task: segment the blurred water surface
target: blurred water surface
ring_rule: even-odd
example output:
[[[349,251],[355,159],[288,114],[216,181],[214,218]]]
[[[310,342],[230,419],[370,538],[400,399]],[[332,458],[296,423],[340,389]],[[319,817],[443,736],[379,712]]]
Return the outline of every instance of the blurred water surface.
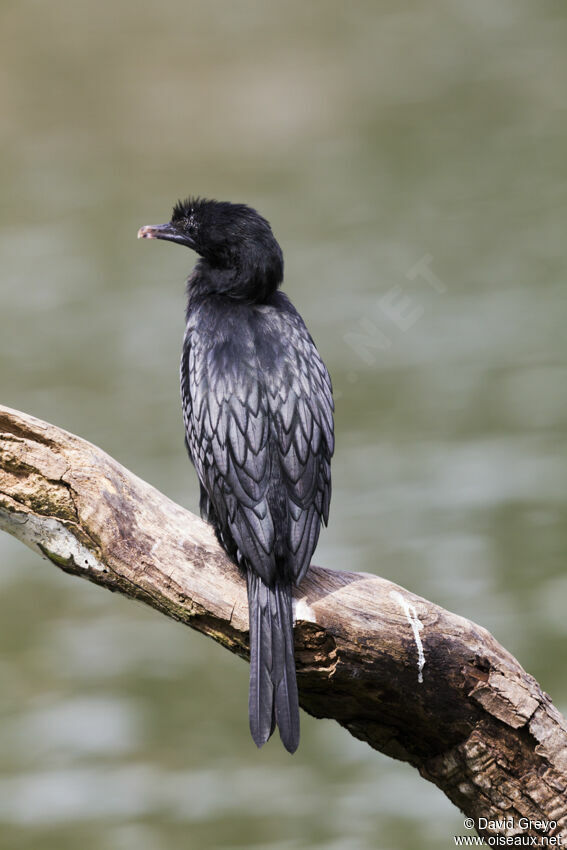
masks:
[[[166,220],[176,197],[190,193],[249,202],[269,218],[285,252],[287,291],[304,315],[333,376],[337,402],[337,441],[331,526],[323,536],[315,560],[326,566],[378,572],[490,628],[563,708],[567,707],[566,445],[565,270],[567,23],[564,6],[554,2],[334,2],[123,2],[71,3],[5,2],[0,11],[1,178],[0,401],[62,425],[96,443],[172,497],[195,510],[198,490],[183,447],[177,371],[183,324],[183,281],[194,260],[190,252],[135,240],[139,225]],[[275,740],[259,754],[249,738],[246,719],[247,668],[215,644],[145,609],[63,575],[4,535],[0,539],[0,842],[2,850],[205,848],[272,850],[359,850],[451,847],[463,820],[440,793],[405,765],[382,758],[330,722],[303,717],[303,744],[291,760]]]

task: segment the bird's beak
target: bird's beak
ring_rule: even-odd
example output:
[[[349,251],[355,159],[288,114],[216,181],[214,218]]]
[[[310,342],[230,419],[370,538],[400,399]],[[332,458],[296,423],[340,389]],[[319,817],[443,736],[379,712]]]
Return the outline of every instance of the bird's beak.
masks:
[[[179,232],[175,226],[170,221],[169,223],[158,225],[147,225],[140,228],[137,235],[138,239],[160,239],[175,242],[191,248],[195,247],[193,240],[185,234]]]

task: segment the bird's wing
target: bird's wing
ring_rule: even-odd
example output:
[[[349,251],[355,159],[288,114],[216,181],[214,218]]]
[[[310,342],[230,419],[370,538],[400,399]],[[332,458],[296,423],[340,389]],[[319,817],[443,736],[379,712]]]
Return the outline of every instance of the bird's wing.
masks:
[[[247,561],[268,585],[272,585],[280,563],[286,563],[286,572],[298,582],[306,572],[318,539],[321,521],[327,522],[331,490],[330,462],[333,451],[333,405],[329,375],[299,315],[270,312],[270,329],[260,347],[243,326],[239,340],[233,338],[209,348],[196,330],[186,351],[184,369],[190,401],[185,403],[187,443],[201,483],[209,495],[221,540],[230,553]]]
[[[275,427],[283,480],[287,494],[288,516],[287,546],[290,552],[290,562],[295,581],[299,583],[307,571],[318,540],[321,522],[327,524],[331,494],[331,476],[330,463],[334,448],[332,387],[328,372],[299,314],[294,312],[285,314],[281,318],[286,324],[284,337],[287,341],[283,358],[269,387],[268,400],[271,420]]]
[[[183,415],[185,430],[185,444],[191,460],[193,463],[193,445],[194,441],[193,428],[191,387],[190,378],[189,367],[192,339],[191,329],[189,327],[184,335],[182,354],[180,368],[180,383]]]
[[[186,432],[191,454],[200,480],[208,495],[215,515],[217,530],[225,547],[235,557],[245,559],[270,586],[275,578],[275,536],[273,520],[268,501],[270,478],[269,413],[266,394],[263,390],[255,366],[248,369],[241,351],[235,351],[231,341],[208,349],[198,333],[194,333],[185,353],[188,388],[191,397],[189,417],[186,423]]]

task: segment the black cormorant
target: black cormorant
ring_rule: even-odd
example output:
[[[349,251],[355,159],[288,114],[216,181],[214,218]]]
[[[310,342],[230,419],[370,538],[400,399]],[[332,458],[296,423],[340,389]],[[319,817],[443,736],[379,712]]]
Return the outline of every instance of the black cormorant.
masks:
[[[266,743],[277,723],[284,746],[293,753],[299,744],[299,713],[293,638],[292,586],[299,583],[307,571],[318,540],[321,522],[327,523],[331,493],[330,463],[334,445],[332,388],[329,374],[301,317],[279,287],[283,278],[283,255],[267,221],[247,205],[190,198],[175,205],[170,223],[139,228],[138,238],[170,240],[193,249],[201,256],[187,282],[187,313],[181,365],[181,389],[187,448],[200,482],[200,514],[213,525],[221,545],[247,576],[250,630],[250,663],[249,717],[251,734],[258,747]]]

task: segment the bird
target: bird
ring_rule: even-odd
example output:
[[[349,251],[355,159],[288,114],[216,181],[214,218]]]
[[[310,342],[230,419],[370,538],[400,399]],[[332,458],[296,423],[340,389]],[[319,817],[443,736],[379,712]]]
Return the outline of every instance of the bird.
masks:
[[[278,727],[282,744],[291,754],[298,748],[300,733],[299,706],[294,651],[292,591],[304,578],[318,541],[321,525],[328,522],[331,493],[331,460],[334,450],[334,405],[330,375],[299,312],[280,288],[283,280],[283,254],[268,221],[249,205],[190,197],[175,204],[169,223],[140,227],[137,238],[165,240],[191,248],[199,257],[187,281],[186,327],[183,340],[180,377],[186,448],[200,482],[200,516],[211,524],[222,547],[246,577],[249,613],[250,657],[249,724],[253,741],[260,748]]]

